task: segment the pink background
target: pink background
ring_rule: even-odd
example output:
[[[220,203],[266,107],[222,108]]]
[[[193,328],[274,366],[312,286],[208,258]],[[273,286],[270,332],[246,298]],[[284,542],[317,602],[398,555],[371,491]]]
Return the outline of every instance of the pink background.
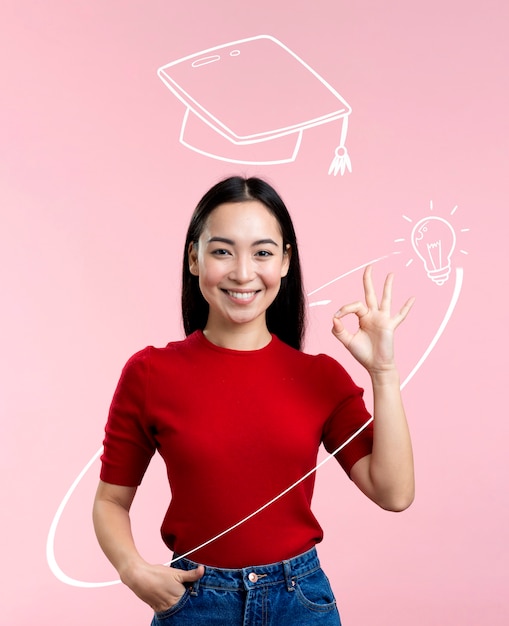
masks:
[[[413,369],[437,332],[451,300],[457,275],[465,274],[458,302],[436,345],[404,390],[416,455],[417,499],[409,511],[395,516],[377,509],[353,488],[334,461],[319,470],[314,509],[327,534],[319,553],[333,583],[345,625],[504,625],[508,623],[507,382],[507,182],[508,160],[507,87],[509,6],[504,0],[415,2],[263,0],[257,2],[63,1],[3,0],[0,26],[1,102],[1,340],[2,622],[8,624],[149,624],[152,612],[121,585],[93,586],[117,578],[94,541],[90,511],[99,469],[97,460],[76,487],[55,528],[55,515],[73,482],[100,447],[108,406],[123,363],[132,353],[148,344],[160,345],[181,336],[178,304],[181,247],[189,215],[200,195],[219,178],[235,172],[267,176],[281,192],[293,214],[301,243],[307,291],[311,292],[334,280],[309,298],[333,302],[311,308],[307,351],[326,351],[340,360],[362,386],[367,378],[330,334],[330,317],[338,306],[361,296],[360,272],[333,280],[374,258],[386,257],[374,267],[379,280],[388,269],[396,271],[396,305],[413,293],[418,300],[397,341],[403,378]],[[352,108],[347,142],[354,170],[342,177],[326,176],[337,140],[337,127],[325,125],[305,133],[296,162],[283,165],[233,165],[199,155],[177,142],[185,108],[156,76],[158,66],[226,42],[263,34],[278,38],[340,92]],[[452,224],[459,240],[452,257],[452,276],[442,288],[431,283],[409,243],[412,224],[431,213]],[[161,464],[156,459],[134,506],[134,527],[141,551],[155,562],[169,559],[157,533],[167,501]],[[259,99],[247,104],[246,114],[271,106],[271,94],[260,88]],[[56,531],[47,562],[49,530]]]

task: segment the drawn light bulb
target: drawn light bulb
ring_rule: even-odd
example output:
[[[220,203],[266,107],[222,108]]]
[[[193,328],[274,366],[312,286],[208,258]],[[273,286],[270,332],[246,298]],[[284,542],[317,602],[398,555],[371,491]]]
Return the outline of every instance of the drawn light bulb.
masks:
[[[411,238],[413,248],[423,262],[428,277],[437,285],[443,285],[448,279],[451,269],[451,256],[456,244],[456,237],[455,232],[450,224],[444,218],[434,216],[424,218],[417,222],[413,228]]]

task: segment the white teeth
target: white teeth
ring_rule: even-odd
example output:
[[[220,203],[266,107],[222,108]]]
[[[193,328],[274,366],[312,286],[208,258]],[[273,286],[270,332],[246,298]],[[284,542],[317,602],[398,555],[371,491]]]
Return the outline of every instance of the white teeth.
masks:
[[[230,296],[236,299],[242,300],[246,300],[251,298],[255,295],[255,291],[249,292],[242,292],[230,291],[228,290],[227,292],[229,296]]]

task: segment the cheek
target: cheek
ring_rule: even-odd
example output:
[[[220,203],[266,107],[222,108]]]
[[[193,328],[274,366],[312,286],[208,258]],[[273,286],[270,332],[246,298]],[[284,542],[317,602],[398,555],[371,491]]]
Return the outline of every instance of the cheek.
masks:
[[[282,271],[281,266],[276,266],[269,271],[264,275],[264,279],[267,286],[273,287],[275,288],[279,288],[281,282],[282,276]]]
[[[208,264],[204,264],[200,266],[199,280],[200,288],[209,288],[215,286],[219,283],[223,276],[223,274],[220,270],[221,268]]]

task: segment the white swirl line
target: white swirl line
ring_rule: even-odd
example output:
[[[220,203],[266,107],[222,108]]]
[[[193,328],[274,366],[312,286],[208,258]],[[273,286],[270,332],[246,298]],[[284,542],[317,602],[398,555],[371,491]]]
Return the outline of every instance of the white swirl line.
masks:
[[[71,496],[84,476],[103,451],[102,446],[90,460],[76,478],[62,500],[56,512],[50,527],[47,539],[46,550],[47,561],[50,569],[57,579],[70,586],[85,588],[97,588],[111,586],[119,584],[121,580],[115,580],[99,582],[91,582],[75,579],[65,574],[56,561],[55,552],[55,537],[59,521]],[[169,565],[202,548],[228,533],[247,521],[282,497],[292,489],[311,475],[332,458],[366,428],[374,420],[371,418],[338,448],[326,457],[314,468],[274,498],[243,519],[224,531],[197,547],[180,556],[168,563]],[[420,368],[435,346],[442,334],[450,319],[458,301],[462,286],[463,278],[463,268],[457,268],[455,285],[449,306],[437,331],[429,345],[415,366],[402,383],[401,389],[405,388],[408,383]],[[333,280],[307,295],[312,295],[333,282],[367,265],[366,264]]]

